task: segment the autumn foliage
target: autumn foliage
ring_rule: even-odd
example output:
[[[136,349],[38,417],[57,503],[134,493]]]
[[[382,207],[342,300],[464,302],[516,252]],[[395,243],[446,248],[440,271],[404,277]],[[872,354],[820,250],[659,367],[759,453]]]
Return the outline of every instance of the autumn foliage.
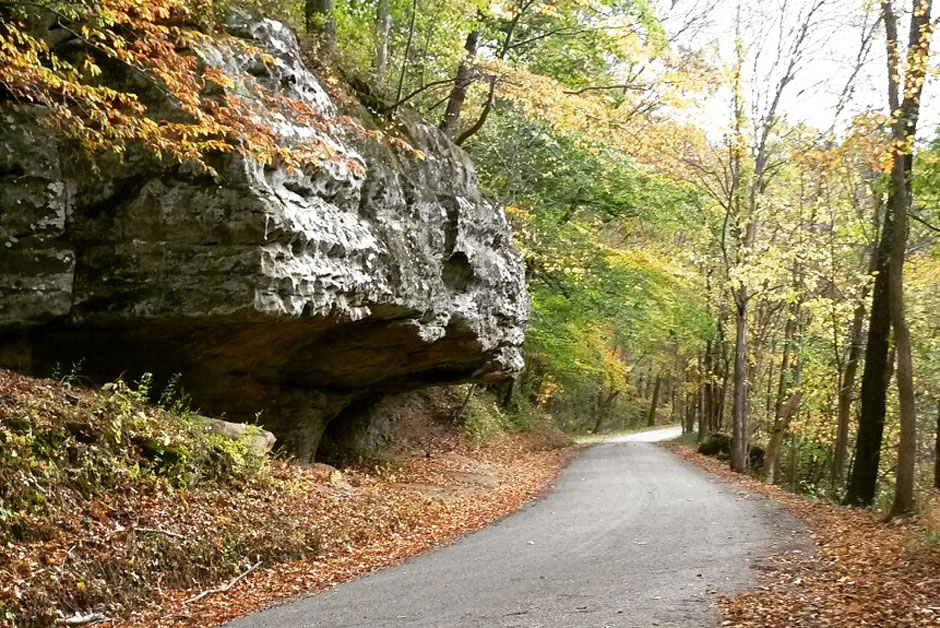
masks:
[[[211,170],[207,155],[237,153],[266,164],[277,160],[290,166],[317,165],[339,157],[328,135],[333,125],[315,106],[303,101],[287,98],[268,89],[252,76],[233,75],[205,63],[200,51],[219,46],[233,54],[251,55],[262,65],[275,63],[271,56],[237,38],[222,34],[216,19],[217,8],[211,0],[121,0],[46,2],[0,1],[0,103],[42,106],[44,121],[91,152],[110,151],[121,155],[138,145],[154,156]],[[272,112],[321,132],[300,143],[286,144],[269,122]]]
[[[696,454],[684,445],[674,445],[673,451],[711,472],[779,501],[807,524],[814,546],[812,551],[783,546],[762,566],[760,587],[720,601],[726,625],[741,628],[769,628],[797,626],[826,626],[836,628],[855,628],[861,626],[907,627],[940,625],[940,547],[924,529],[937,533],[937,522],[929,519],[929,513],[915,520],[888,522],[873,512],[846,508],[794,495],[784,490],[732,472],[723,464]]]
[[[104,390],[87,389],[65,380],[37,380],[0,369],[0,627],[38,628],[68,617],[96,612],[129,627],[176,626],[182,616],[192,625],[213,626],[295,593],[314,591],[395,562],[482,525],[522,505],[548,485],[569,450],[537,433],[496,437],[479,447],[455,431],[429,429],[414,451],[404,452],[397,463],[366,461],[337,469],[324,465],[304,466],[255,454],[242,443],[210,435],[197,418],[144,403],[145,389],[118,381]],[[257,567],[229,591],[198,595],[221,587],[253,566]]]

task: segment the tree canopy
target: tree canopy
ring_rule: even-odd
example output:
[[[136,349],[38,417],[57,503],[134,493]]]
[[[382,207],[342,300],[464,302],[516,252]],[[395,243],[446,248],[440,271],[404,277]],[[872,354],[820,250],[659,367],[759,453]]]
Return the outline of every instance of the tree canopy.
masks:
[[[669,417],[705,439],[717,431],[731,435],[730,465],[737,471],[753,470],[755,449],[764,453],[756,473],[814,494],[908,512],[940,477],[932,474],[940,401],[940,292],[940,143],[925,93],[935,72],[930,43],[934,21],[930,0],[862,2],[811,0],[780,4],[634,0],[253,0],[239,3],[307,32],[303,43],[327,84],[344,85],[358,96],[376,128],[392,130],[403,107],[420,112],[474,157],[484,188],[505,207],[526,263],[533,310],[525,371],[504,400],[515,412],[544,412],[572,431],[612,430]],[[207,165],[207,155],[236,152],[253,159],[315,165],[337,157],[323,140],[285,148],[273,130],[253,114],[255,103],[277,100],[256,81],[203,67],[194,51],[209,37],[269,62],[265,54],[223,35],[218,21],[229,3],[204,0],[5,1],[0,2],[0,100],[4,105],[43,104],[53,125],[91,150],[124,151],[139,144],[158,157]],[[281,99],[273,104],[328,134],[333,123],[303,104]],[[114,63],[130,68],[141,81],[117,87],[102,79]]]

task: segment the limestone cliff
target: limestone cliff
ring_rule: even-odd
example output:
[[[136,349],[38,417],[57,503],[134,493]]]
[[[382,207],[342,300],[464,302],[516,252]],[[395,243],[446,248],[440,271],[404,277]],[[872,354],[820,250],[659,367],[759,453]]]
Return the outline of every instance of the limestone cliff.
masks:
[[[0,364],[34,372],[83,359],[85,372],[96,378],[151,371],[161,378],[179,371],[201,411],[243,421],[256,417],[301,459],[312,458],[324,428],[347,407],[386,394],[433,384],[501,377],[521,368],[520,350],[528,309],[521,259],[514,250],[503,211],[481,196],[471,160],[427,122],[405,114],[405,139],[428,156],[421,161],[349,132],[334,137],[340,153],[365,167],[361,172],[342,161],[306,171],[264,166],[235,157],[219,158],[216,178],[133,154],[120,162],[101,158],[95,174],[79,151],[34,122],[37,111],[0,110]],[[251,74],[284,94],[316,104],[329,117],[337,113],[327,94],[303,63],[294,34],[278,22],[234,16],[229,31],[267,49],[277,61],[267,69],[224,49],[203,51],[204,60],[239,74]],[[314,131],[272,115],[286,141],[298,141]]]

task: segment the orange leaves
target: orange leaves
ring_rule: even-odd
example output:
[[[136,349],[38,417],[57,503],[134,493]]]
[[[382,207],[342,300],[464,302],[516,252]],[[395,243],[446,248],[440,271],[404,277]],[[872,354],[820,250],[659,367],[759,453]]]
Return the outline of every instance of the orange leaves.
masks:
[[[238,153],[266,164],[281,159],[290,167],[314,166],[342,158],[328,136],[334,125],[310,104],[273,93],[251,76],[232,76],[218,68],[208,67],[191,51],[215,47],[227,47],[236,54],[253,56],[259,63],[273,63],[272,57],[236,38],[210,35],[186,25],[201,22],[212,9],[194,0],[103,0],[96,3],[68,5],[68,13],[35,8],[32,4],[13,2],[0,23],[0,103],[43,105],[47,110],[46,122],[90,151],[125,152],[130,145],[138,145],[157,157],[182,162],[191,162],[211,172],[204,158],[211,153]],[[318,129],[296,146],[288,146],[269,123],[273,115]],[[64,38],[70,51],[67,57],[61,41],[43,39],[37,26],[45,20],[53,22],[49,30]],[[102,78],[106,66],[112,75],[115,64],[120,65],[130,80]],[[75,44],[81,49],[76,59]]]
[[[815,555],[791,551],[778,552],[765,572],[760,588],[721,601],[725,617],[724,625],[739,628],[789,628],[793,626],[824,626],[834,628],[940,626],[940,547],[927,541],[919,520],[886,523],[873,512],[842,507],[804,498],[729,471],[724,464],[699,456],[686,447],[675,446],[675,452],[709,471],[781,502],[808,523],[815,547]]]
[[[30,517],[30,538],[18,539],[12,534],[0,535],[0,627],[54,624],[57,612],[101,612],[124,628],[215,626],[295,593],[314,591],[394,563],[489,522],[533,498],[552,480],[567,453],[548,432],[505,435],[477,449],[455,432],[437,432],[397,455],[400,465],[373,464],[337,469],[324,465],[298,466],[277,458],[264,460],[257,471],[239,480],[225,472],[215,481],[198,481],[178,490],[159,480],[145,464],[134,463],[139,441],[129,434],[116,457],[105,457],[102,431],[112,412],[98,412],[102,393],[50,380],[39,380],[0,370],[0,498],[5,488],[24,483],[22,470],[41,462],[31,451],[24,425],[30,425],[30,434],[56,434],[58,429],[75,430],[94,442],[57,444],[56,456],[42,469],[55,468],[54,479],[43,480],[44,500]],[[148,406],[139,406],[141,425],[181,430],[181,418]],[[262,565],[227,590],[193,601],[200,592],[229,582],[260,561]],[[81,470],[105,468],[115,473],[109,485]],[[0,524],[11,515],[0,502]],[[178,442],[192,453],[197,440]]]
[[[527,435],[508,436],[485,449],[472,449],[454,435],[444,435],[424,444],[425,454],[408,461],[392,475],[380,468],[327,473],[314,468],[282,468],[283,480],[290,483],[291,493],[264,501],[262,519],[279,526],[289,521],[303,520],[323,533],[318,554],[287,562],[266,565],[243,580],[236,588],[193,604],[184,604],[191,592],[168,590],[156,606],[117,625],[121,628],[168,628],[179,625],[178,617],[186,616],[186,625],[215,626],[264,607],[280,599],[302,593],[310,593],[390,565],[484,525],[510,511],[515,510],[537,494],[553,479],[568,450],[539,451],[544,444]],[[479,474],[492,476],[492,487],[464,479]],[[242,502],[238,508],[256,507]]]

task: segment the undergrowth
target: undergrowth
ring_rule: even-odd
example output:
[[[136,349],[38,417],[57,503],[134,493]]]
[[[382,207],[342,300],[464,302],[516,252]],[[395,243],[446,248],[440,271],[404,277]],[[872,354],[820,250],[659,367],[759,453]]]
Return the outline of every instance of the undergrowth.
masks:
[[[148,376],[132,383],[118,381],[99,389],[80,388],[73,378],[38,380],[0,369],[0,628],[45,628],[77,614],[96,613],[135,625],[142,608],[157,612],[169,600],[191,614],[197,607],[179,601],[225,582],[258,564],[279,572],[301,561],[328,559],[374,543],[390,543],[453,512],[455,506],[419,489],[441,481],[446,488],[455,481],[444,469],[477,458],[508,468],[536,460],[557,460],[560,443],[537,431],[514,437],[487,432],[494,424],[510,431],[523,424],[517,414],[500,412],[490,397],[474,400],[468,433],[493,442],[474,444],[451,433],[442,444],[422,443],[421,455],[384,471],[352,467],[302,466],[254,452],[250,430],[237,441],[210,432],[206,420],[191,411],[187,396],[175,383],[157,395]],[[479,506],[482,495],[467,498],[466,508]],[[158,398],[163,407],[147,404],[147,398]],[[500,490],[512,495],[514,482]]]
[[[524,432],[543,439],[552,447],[560,447],[570,444],[571,440],[558,426],[554,418],[523,395],[513,395],[505,408],[494,394],[486,390],[474,387],[470,390],[462,417],[462,429],[470,442],[478,445],[505,434]]]
[[[179,518],[184,503],[194,501],[207,517],[225,502],[227,490],[249,493],[276,486],[267,457],[254,452],[248,431],[237,441],[210,432],[207,422],[190,412],[187,398],[174,382],[159,397],[168,410],[147,404],[152,380],[148,374],[132,385],[120,380],[94,391],[74,386],[70,379],[36,380],[0,370],[0,548],[0,626],[44,627],[74,612],[90,609],[116,611],[148,601],[161,587],[189,585],[235,572],[250,553],[260,555],[286,554],[317,546],[315,531],[259,529],[249,517],[217,517],[212,541],[186,530],[199,525]],[[66,549],[62,539],[71,539]]]

